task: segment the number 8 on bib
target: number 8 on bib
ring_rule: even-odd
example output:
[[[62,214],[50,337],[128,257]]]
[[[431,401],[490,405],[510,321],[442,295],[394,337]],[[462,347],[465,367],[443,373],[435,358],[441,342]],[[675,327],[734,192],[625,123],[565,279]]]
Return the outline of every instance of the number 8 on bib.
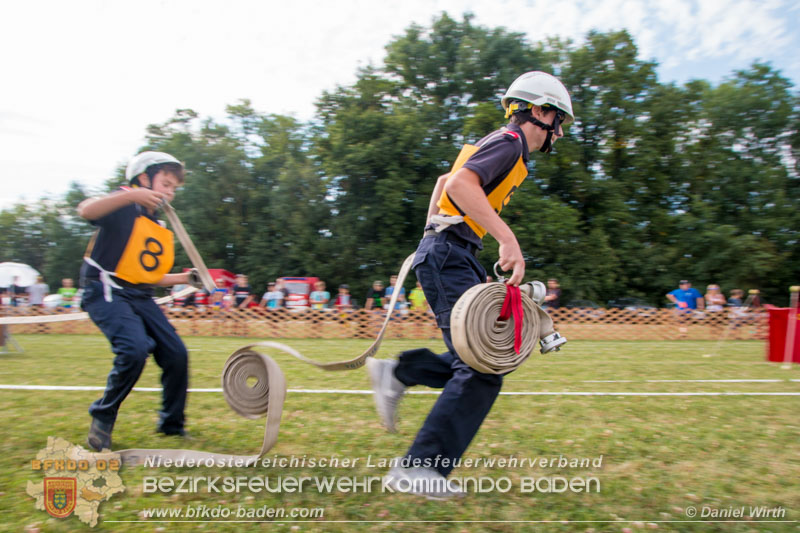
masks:
[[[134,284],[154,284],[161,280],[165,274],[171,270],[174,262],[174,247],[173,232],[144,216],[139,216],[135,220],[133,228],[124,251],[114,271],[117,277]]]

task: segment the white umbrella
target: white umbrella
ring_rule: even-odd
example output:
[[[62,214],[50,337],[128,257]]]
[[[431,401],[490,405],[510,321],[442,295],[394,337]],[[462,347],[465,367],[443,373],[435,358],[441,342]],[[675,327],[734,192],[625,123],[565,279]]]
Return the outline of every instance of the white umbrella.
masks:
[[[20,263],[10,262],[4,262],[0,264],[0,287],[8,287],[14,282],[14,278],[17,277],[17,285],[25,287],[35,284],[40,273],[29,265]]]

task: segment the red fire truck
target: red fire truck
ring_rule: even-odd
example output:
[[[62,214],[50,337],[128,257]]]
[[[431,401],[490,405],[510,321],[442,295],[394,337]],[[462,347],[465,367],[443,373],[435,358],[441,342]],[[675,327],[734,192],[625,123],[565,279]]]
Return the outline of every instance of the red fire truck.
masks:
[[[281,277],[276,281],[283,282],[283,287],[288,292],[284,304],[289,309],[306,309],[310,307],[310,293],[315,290],[315,285],[320,279],[316,277]]]
[[[235,274],[224,269],[209,269],[209,273],[214,281],[219,290],[226,290],[233,286],[235,282]],[[195,306],[207,306],[209,303],[209,296],[203,289],[193,293]],[[175,301],[175,305],[180,306],[185,305],[185,298],[182,298]],[[189,269],[185,267],[184,272],[188,271]]]

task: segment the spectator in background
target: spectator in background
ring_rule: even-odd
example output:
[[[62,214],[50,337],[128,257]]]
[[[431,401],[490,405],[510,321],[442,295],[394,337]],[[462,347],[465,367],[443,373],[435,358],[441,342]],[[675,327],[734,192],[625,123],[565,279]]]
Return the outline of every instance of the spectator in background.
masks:
[[[246,309],[253,300],[253,296],[247,275],[241,274],[237,274],[235,283],[232,289],[234,300],[234,307],[240,309]]]
[[[182,306],[188,308],[192,308],[196,306],[196,296],[197,292],[194,292],[188,295],[183,299]]]
[[[550,278],[547,282],[547,289],[544,301],[544,307],[550,309],[558,309],[560,306],[560,300],[561,290],[557,278]]]
[[[167,304],[166,307],[173,307],[187,306],[187,301],[188,297],[176,298],[176,295],[190,286],[187,284],[177,284],[173,285],[170,291],[170,295],[173,297],[173,301]],[[194,296],[193,292],[190,296]]]
[[[743,306],[744,291],[740,289],[732,289],[730,295],[729,299],[727,301],[727,305],[730,307],[739,307]]]
[[[388,309],[389,301],[394,292],[394,287],[397,280],[397,276],[393,274],[390,278],[390,282],[388,288],[387,286],[384,292],[385,298],[384,306]],[[405,291],[404,287],[400,287],[397,301],[395,305],[395,310],[399,310],[405,307]]]
[[[753,294],[748,307],[750,309],[759,311],[763,309],[764,304],[763,304],[761,299],[760,292],[755,292],[757,293]]]
[[[365,302],[365,309],[370,310],[374,308],[377,309],[382,309],[385,293],[382,281],[377,280],[373,283],[372,287],[368,293]]]
[[[704,309],[705,302],[702,295],[695,289],[691,287],[691,283],[687,280],[680,280],[679,288],[672,291],[665,296],[680,309],[685,310]]]
[[[285,281],[278,279],[280,280],[276,280],[276,290],[281,292],[282,296],[281,301],[281,307],[286,307],[286,302],[287,304],[289,294],[289,290],[285,286]]]
[[[210,304],[210,292],[205,289],[200,289],[191,296],[194,296],[193,305],[201,309],[207,308]]]
[[[44,281],[42,276],[38,276],[36,283],[27,288],[27,291],[30,305],[42,307],[44,304],[44,297],[49,294],[49,286]]]
[[[216,307],[223,310],[229,306],[229,302],[226,297],[230,294],[225,284],[225,281],[222,277],[215,280],[216,289],[209,296],[209,306]]]
[[[330,300],[330,293],[324,289],[326,289],[326,285],[324,281],[317,281],[315,284],[315,290],[311,292],[309,297],[312,309],[320,310],[326,308],[328,303]]]
[[[713,284],[707,285],[707,291],[704,297],[705,301],[705,306],[708,311],[715,312],[722,311],[727,302],[725,296],[721,291],[719,285]]]
[[[745,323],[745,318],[749,313],[749,309],[744,307],[744,291],[740,289],[731,289],[730,297],[727,302],[727,306],[731,308],[731,314],[735,317],[731,323],[732,328],[737,328]]]
[[[409,298],[411,305],[411,311],[422,311],[424,312],[428,310],[428,306],[426,298],[423,290],[419,281],[417,281],[416,286],[409,294]]]
[[[58,293],[61,297],[61,306],[63,309],[72,310],[77,308],[77,301],[76,296],[77,292],[77,288],[74,287],[74,283],[72,278],[64,278],[62,281],[62,287],[58,289]]]
[[[22,295],[26,293],[25,288],[24,288],[18,284],[19,280],[19,276],[14,276],[11,284],[8,288],[8,293],[10,300],[10,305],[13,307],[19,306],[22,302],[21,294]]]
[[[283,305],[284,297],[284,293],[276,288],[276,283],[270,282],[267,290],[264,294],[260,303],[261,307],[271,310],[280,309]]]
[[[346,311],[352,309],[351,296],[349,292],[349,286],[345,284],[341,284],[338,289],[338,294],[334,302],[334,307],[339,311]]]

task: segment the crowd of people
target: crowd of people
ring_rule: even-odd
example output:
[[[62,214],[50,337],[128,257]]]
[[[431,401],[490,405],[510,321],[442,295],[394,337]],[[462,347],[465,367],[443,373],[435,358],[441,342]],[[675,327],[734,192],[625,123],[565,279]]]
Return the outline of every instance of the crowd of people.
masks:
[[[741,307],[745,305],[744,290],[736,288],[730,290],[730,295],[727,299],[718,284],[711,284],[707,285],[705,294],[701,294],[697,289],[693,288],[690,280],[684,279],[679,281],[679,288],[673,290],[666,294],[666,298],[678,309],[690,312],[697,311],[719,312],[731,307]],[[748,303],[752,307],[757,307],[761,305],[757,295]]]
[[[243,309],[256,307],[268,310],[293,309],[333,310],[343,312],[350,311],[361,307],[372,311],[387,310],[394,290],[397,276],[392,276],[387,287],[380,279],[375,281],[365,295],[363,303],[353,298],[348,284],[339,284],[337,293],[333,295],[328,291],[326,281],[316,280],[306,294],[293,294],[284,280],[280,278],[273,282],[269,282],[266,290],[258,299],[258,294],[251,286],[247,275],[238,274],[233,285],[228,286],[223,279],[216,279],[217,289],[211,294],[201,290],[198,295],[191,295],[180,300],[177,305],[186,307],[211,306],[223,309]],[[401,312],[417,311],[428,312],[429,307],[419,282],[406,296],[405,288],[401,287],[398,296],[395,309]],[[178,285],[173,288],[173,294],[180,292],[187,285]]]
[[[35,283],[24,286],[16,276],[10,285],[0,290],[2,304],[14,307],[28,306],[54,309],[64,311],[74,311],[79,310],[81,294],[80,290],[76,287],[72,278],[65,278],[61,280],[61,285],[55,293],[51,293],[50,287],[44,280],[42,276],[38,276]],[[47,298],[56,295],[58,298]]]
[[[204,305],[225,309],[245,309],[251,307],[274,310],[292,307],[289,303],[289,292],[282,278],[270,283],[260,298],[250,285],[248,275],[238,274],[234,283],[230,286],[221,279],[216,280],[218,287],[212,294],[202,291],[200,296],[192,295],[181,300],[178,305],[189,307]],[[303,309],[349,311],[362,307],[367,310],[379,311],[388,309],[397,277],[392,275],[387,286],[380,280],[375,280],[366,293],[362,304],[352,297],[348,283],[339,285],[336,295],[330,295],[325,281],[316,281],[304,304],[296,306]],[[72,278],[64,278],[56,292],[52,294],[49,286],[40,275],[35,283],[27,286],[21,286],[16,277],[10,286],[2,289],[2,303],[13,307],[25,305],[50,308],[65,311],[78,311],[81,295]],[[745,305],[745,290],[732,288],[726,297],[719,284],[708,284],[704,294],[694,288],[689,280],[682,279],[677,289],[668,292],[665,296],[670,305],[680,310],[716,312]],[[411,311],[430,312],[430,307],[419,282],[408,295],[402,286],[394,310],[405,313]],[[557,278],[548,278],[543,308],[552,310],[561,307],[561,288]],[[747,305],[754,307],[760,306],[759,297],[755,296]],[[172,291],[176,293],[187,285],[178,285]],[[492,277],[487,275],[487,282],[492,282]],[[58,298],[46,298],[58,294]]]

